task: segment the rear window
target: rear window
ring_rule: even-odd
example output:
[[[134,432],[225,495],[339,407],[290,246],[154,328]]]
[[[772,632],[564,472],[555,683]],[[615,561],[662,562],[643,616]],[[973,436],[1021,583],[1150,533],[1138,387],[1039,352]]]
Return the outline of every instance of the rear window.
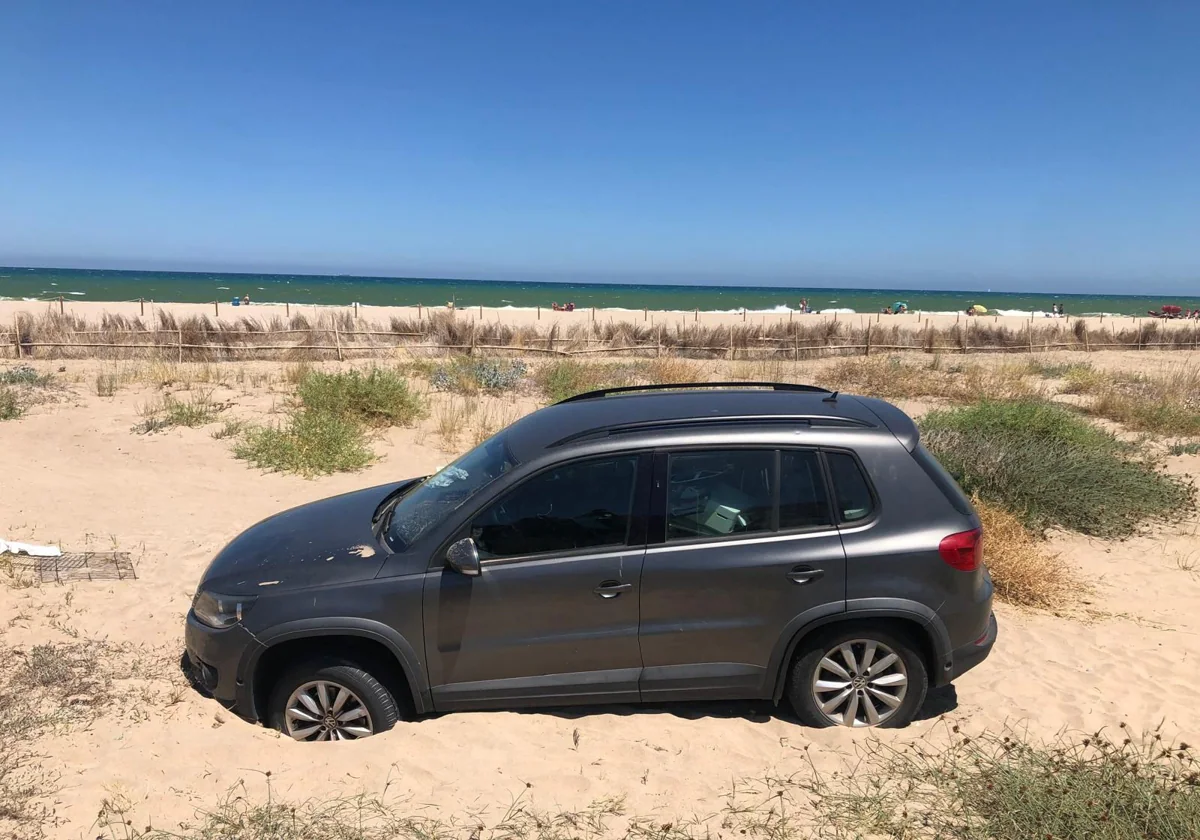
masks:
[[[869,485],[856,459],[848,453],[827,451],[825,455],[829,469],[837,505],[837,511],[840,522],[845,523],[857,522],[869,518],[873,512],[874,504]]]
[[[969,500],[952,477],[923,445],[918,445],[913,453],[913,457],[958,513],[970,517],[973,513]]]

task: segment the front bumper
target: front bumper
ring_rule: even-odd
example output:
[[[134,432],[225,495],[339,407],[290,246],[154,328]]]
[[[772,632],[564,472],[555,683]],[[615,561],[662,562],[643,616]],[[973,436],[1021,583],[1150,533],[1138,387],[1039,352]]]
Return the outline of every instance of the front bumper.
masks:
[[[963,646],[952,651],[951,658],[952,665],[946,683],[954,680],[987,658],[995,644],[998,633],[998,626],[994,613],[990,613],[984,634],[970,644]]]
[[[216,629],[202,624],[189,609],[186,623],[185,640],[186,655],[196,681],[217,700],[240,716],[253,721],[256,717],[250,680],[245,672],[247,664],[253,661],[264,646],[240,624],[224,629]]]

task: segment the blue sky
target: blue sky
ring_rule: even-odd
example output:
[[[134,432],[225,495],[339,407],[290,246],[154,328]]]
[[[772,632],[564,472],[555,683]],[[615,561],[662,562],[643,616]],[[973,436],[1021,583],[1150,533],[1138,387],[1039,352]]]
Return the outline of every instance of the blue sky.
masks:
[[[1087,292],[1192,290],[1200,264],[1200,3],[1081,0],[978,2],[624,2],[620,0],[455,3],[153,2],[29,2],[5,4],[0,33],[0,264],[271,270],[545,279],[729,282],[828,281],[1040,288]]]

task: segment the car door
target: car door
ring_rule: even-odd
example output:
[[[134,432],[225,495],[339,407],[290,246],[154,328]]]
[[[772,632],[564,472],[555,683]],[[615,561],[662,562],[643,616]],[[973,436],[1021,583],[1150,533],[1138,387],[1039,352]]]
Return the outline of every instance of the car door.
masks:
[[[641,663],[638,636],[640,585],[651,461],[650,455],[622,454],[565,462],[534,474],[475,513],[459,536],[470,536],[479,548],[481,575],[468,577],[446,568],[428,575],[424,593],[425,638],[434,707],[440,710],[543,704],[637,700]]]
[[[642,573],[642,608],[640,635],[643,663],[641,688],[642,700],[748,698],[769,696],[773,690],[779,641],[804,615],[809,618],[845,610],[845,553],[832,517],[820,454],[812,449],[733,448],[674,451],[657,455],[648,546]]]

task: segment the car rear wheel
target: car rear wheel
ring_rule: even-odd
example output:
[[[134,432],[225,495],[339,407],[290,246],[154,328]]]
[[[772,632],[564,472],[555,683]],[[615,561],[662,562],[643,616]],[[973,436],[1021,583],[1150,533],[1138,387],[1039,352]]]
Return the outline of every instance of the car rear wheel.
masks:
[[[831,726],[897,728],[909,724],[925,700],[928,681],[926,667],[918,648],[904,636],[869,628],[860,628],[823,635],[805,646],[795,661],[788,683],[788,697],[802,723],[815,727]]]
[[[291,668],[279,680],[272,691],[269,708],[269,724],[297,741],[330,741],[357,740],[392,728],[398,720],[398,711],[392,693],[369,673],[353,665],[336,663],[312,663]]]

